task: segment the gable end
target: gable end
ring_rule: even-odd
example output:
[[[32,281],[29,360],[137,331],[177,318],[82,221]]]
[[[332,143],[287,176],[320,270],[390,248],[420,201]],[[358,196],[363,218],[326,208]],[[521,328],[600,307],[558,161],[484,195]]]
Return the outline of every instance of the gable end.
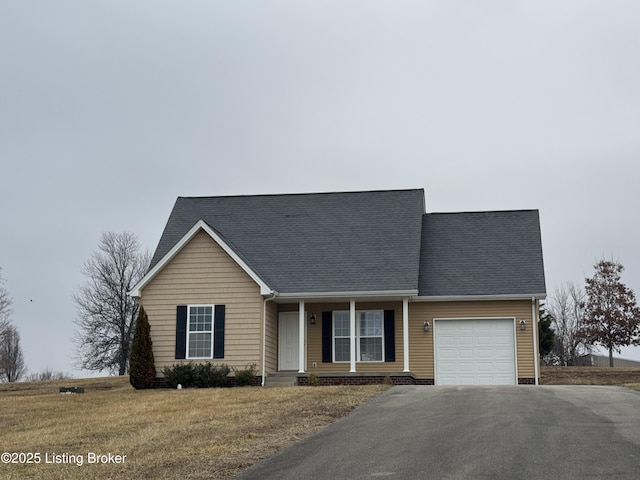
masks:
[[[142,289],[183,249],[201,230],[209,235],[213,241],[217,243],[260,288],[260,292],[263,296],[275,293],[246,262],[204,221],[199,220],[176,244],[134,287],[128,294],[131,296],[139,299],[142,295]]]

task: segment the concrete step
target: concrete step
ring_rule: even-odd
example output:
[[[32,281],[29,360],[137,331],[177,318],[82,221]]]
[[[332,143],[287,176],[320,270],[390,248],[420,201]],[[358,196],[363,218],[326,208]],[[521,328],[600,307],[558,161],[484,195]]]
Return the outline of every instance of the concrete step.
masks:
[[[277,387],[296,386],[297,382],[297,373],[281,372],[267,374],[265,382],[265,387]]]

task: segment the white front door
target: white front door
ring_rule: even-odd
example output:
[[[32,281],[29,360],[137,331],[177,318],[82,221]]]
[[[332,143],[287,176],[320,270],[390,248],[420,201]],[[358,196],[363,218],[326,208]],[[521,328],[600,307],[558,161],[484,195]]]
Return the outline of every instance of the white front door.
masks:
[[[281,312],[279,315],[279,370],[293,370],[298,371],[299,367],[299,317],[298,312]]]

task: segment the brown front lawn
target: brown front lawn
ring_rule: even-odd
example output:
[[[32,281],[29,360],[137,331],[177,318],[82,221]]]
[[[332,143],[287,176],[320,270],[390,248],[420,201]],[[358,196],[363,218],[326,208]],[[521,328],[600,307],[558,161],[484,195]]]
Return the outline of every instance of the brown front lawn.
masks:
[[[640,383],[640,368],[625,368],[593,367],[586,366],[574,367],[552,367],[541,367],[540,374],[540,383],[543,385],[560,385],[564,384],[587,385],[623,385],[636,384]]]
[[[7,384],[0,385],[0,424],[1,452],[10,452],[18,462],[32,461],[25,464],[0,463],[0,478],[93,479],[97,478],[126,479],[134,478],[191,479],[229,478],[256,462],[314,432],[351,411],[388,387],[380,386],[352,387],[309,387],[158,390],[136,391],[128,384],[128,377]],[[85,394],[59,394],[59,386],[84,386]],[[98,459],[111,463],[96,464],[87,462]]]

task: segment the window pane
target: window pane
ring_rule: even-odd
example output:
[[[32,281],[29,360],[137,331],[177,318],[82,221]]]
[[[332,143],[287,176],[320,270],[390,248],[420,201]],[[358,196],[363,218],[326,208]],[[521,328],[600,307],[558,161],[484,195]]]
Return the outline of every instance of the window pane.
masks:
[[[383,317],[381,311],[373,311],[371,312],[361,312],[360,317],[360,323],[359,328],[360,336],[383,336]]]
[[[189,333],[189,348],[188,357],[191,358],[205,357],[207,358],[211,357],[211,340],[212,336],[211,333]]]
[[[212,342],[213,310],[213,306],[191,306],[189,309],[189,321],[188,330],[189,338],[188,358],[211,358],[212,354]]]
[[[350,335],[350,325],[349,312],[336,311],[334,314],[334,335],[337,337]]]
[[[382,361],[382,338],[360,338],[360,361]]]
[[[335,338],[335,361],[350,361],[350,338]]]
[[[191,307],[190,310],[189,327],[189,331],[195,332],[212,331],[212,306],[205,307],[201,306],[199,307]]]

